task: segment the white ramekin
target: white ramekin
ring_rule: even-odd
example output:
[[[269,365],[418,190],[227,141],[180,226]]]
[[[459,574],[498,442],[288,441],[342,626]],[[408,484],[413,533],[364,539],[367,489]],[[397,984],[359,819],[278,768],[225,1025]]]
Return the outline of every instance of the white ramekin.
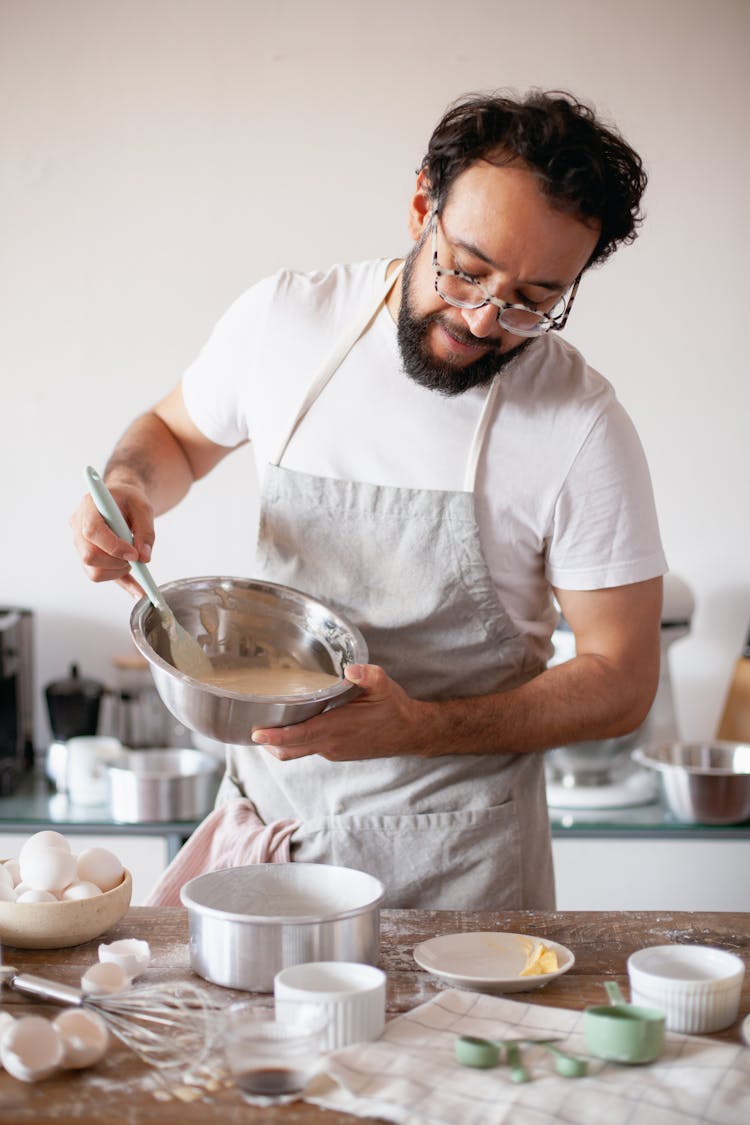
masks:
[[[632,1004],[659,1008],[666,1013],[666,1029],[686,1033],[707,1033],[721,1030],[731,1025],[737,1017],[745,967],[740,957],[725,950],[706,946],[670,944],[639,949],[627,959]]]
[[[325,1012],[328,1020],[326,1035],[325,1049],[329,1050],[375,1039],[381,1034],[385,1025],[385,1000],[386,974],[372,965],[348,962],[316,962],[296,965],[280,970],[274,977],[275,1010],[279,1019],[292,1019],[306,1007]]]

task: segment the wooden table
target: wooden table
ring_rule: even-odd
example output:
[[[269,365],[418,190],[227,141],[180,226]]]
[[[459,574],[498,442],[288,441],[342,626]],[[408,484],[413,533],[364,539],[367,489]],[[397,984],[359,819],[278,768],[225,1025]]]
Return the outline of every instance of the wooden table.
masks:
[[[579,1010],[592,1003],[604,1003],[602,980],[615,979],[627,994],[626,958],[642,946],[671,942],[714,944],[737,953],[750,969],[750,914],[665,912],[518,912],[384,911],[381,923],[381,965],[388,974],[387,1006],[389,1018],[421,1004],[448,986],[418,969],[411,954],[416,943],[440,934],[486,930],[502,930],[551,938],[569,947],[577,958],[573,969],[529,997],[536,1003]],[[0,1072],[0,1120],[6,1125],[53,1120],[60,1125],[72,1122],[87,1125],[124,1125],[157,1122],[161,1125],[201,1125],[214,1121],[227,1125],[250,1125],[254,1122],[313,1125],[356,1125],[364,1120],[299,1102],[267,1109],[248,1106],[233,1086],[226,1084],[194,1101],[183,1101],[176,1093],[190,1094],[184,1087],[172,1087],[170,1100],[158,1100],[153,1072],[117,1042],[103,1061],[87,1071],[66,1071],[38,1084],[24,1084]],[[153,952],[148,981],[195,978],[189,968],[186,912],[180,908],[133,908],[107,935],[108,942],[124,937],[147,939]],[[4,961],[24,970],[77,985],[83,971],[97,960],[97,940],[68,950],[40,951],[4,950]],[[15,1016],[33,1012],[52,1016],[59,1011],[5,990],[1,1001]],[[223,1002],[254,998],[249,994],[206,986]],[[750,972],[745,980],[739,1019],[750,1011]],[[737,1042],[740,1021],[715,1037]]]

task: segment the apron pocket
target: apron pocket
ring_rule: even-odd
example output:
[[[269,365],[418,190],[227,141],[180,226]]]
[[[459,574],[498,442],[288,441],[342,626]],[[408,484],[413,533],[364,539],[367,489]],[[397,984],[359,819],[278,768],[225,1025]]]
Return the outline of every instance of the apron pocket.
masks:
[[[328,863],[365,871],[380,879],[386,889],[383,908],[478,910],[519,909],[523,892],[520,835],[514,800],[475,810],[381,816],[375,815],[341,815],[324,821],[304,823],[291,840],[294,861]]]

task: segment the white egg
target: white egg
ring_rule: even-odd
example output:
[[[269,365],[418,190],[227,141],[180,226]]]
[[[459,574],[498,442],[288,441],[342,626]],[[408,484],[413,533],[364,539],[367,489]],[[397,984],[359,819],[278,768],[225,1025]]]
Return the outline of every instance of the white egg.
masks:
[[[97,885],[103,891],[111,890],[122,881],[123,869],[121,862],[110,850],[100,847],[93,847],[83,850],[78,857],[77,868],[77,876],[79,880],[89,881]]]
[[[61,1038],[64,1052],[62,1065],[67,1068],[76,1069],[91,1066],[103,1057],[107,1049],[109,1036],[105,1022],[97,1013],[78,1008],[66,1010],[53,1020],[53,1025]]]
[[[90,967],[81,978],[81,988],[86,993],[92,995],[114,994],[122,991],[128,986],[129,982],[127,975],[119,965],[112,963],[103,963],[99,962]]]
[[[5,1068],[13,1077],[28,1082],[38,1081],[49,1076],[61,1065],[63,1057],[63,1046],[60,1036],[50,1021],[40,1016],[32,1016],[19,1017],[5,1030],[0,1041],[0,1057]]]
[[[3,864],[0,868],[0,888],[5,887],[12,889],[14,885],[14,881],[11,872]]]
[[[20,869],[18,860],[14,858],[15,859],[10,859],[4,862],[3,867],[9,874],[15,887],[20,880]]]
[[[48,846],[40,846],[21,856],[19,863],[22,881],[37,890],[60,891],[76,878],[76,861],[69,850]]]
[[[11,902],[15,902],[18,897],[14,888],[5,884],[0,884],[0,901]]]
[[[65,887],[60,896],[61,900],[65,901],[86,899],[98,896],[102,894],[101,890],[98,886],[91,882],[76,880]]]
[[[4,1034],[15,1022],[14,1017],[6,1011],[0,1010],[0,1045],[1,1045]],[[0,1070],[2,1067],[2,1060],[0,1055]]]
[[[15,899],[16,903],[40,903],[55,902],[59,901],[52,892],[44,890],[27,889]]]
[[[98,952],[100,962],[107,963],[113,963],[119,965],[131,980],[144,971],[150,960],[150,948],[147,942],[135,939],[122,939],[109,944],[103,943],[99,945]]]
[[[40,847],[44,848],[49,847],[53,847],[65,850],[70,851],[70,845],[66,838],[59,832],[52,830],[43,830],[34,834],[27,839],[22,846],[19,853],[18,859],[20,863],[24,856]]]

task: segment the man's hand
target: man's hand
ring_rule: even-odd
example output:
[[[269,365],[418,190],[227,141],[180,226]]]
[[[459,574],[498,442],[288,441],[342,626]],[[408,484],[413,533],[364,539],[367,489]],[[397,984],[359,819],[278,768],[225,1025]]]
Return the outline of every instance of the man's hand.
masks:
[[[129,572],[129,562],[149,563],[154,540],[154,518],[175,506],[187,493],[193,482],[208,473],[231,450],[208,440],[190,419],[178,386],[151,410],[137,418],[123,435],[108,462],[105,481],[133,534],[133,545],[126,543],[110,530],[88,495],[81,502],[71,518],[75,544],[89,578],[94,582],[115,581],[136,598],[143,597],[143,591]]]
[[[254,730],[252,739],[281,761],[293,760],[315,754],[332,761],[345,761],[408,755],[428,754],[433,750],[436,737],[434,705],[414,700],[377,665],[349,665],[344,676],[361,689],[361,694],[352,702],[291,726]]]
[[[586,592],[558,591],[558,599],[577,640],[577,656],[549,669],[518,687],[482,696],[432,702],[414,700],[377,665],[351,666],[345,675],[362,688],[362,695],[348,704],[292,726],[254,731],[253,738],[282,762],[314,754],[335,761],[406,755],[430,756],[538,752],[572,742],[621,736],[636,728],[649,712],[658,682],[660,649],[661,578],[627,586]]]
[[[130,563],[138,561],[146,563],[150,560],[154,538],[154,518],[151,504],[144,492],[135,485],[112,484],[108,487],[133,534],[133,543],[128,543],[113,532],[99,513],[91,497],[87,493],[70,519],[75,544],[87,575],[92,582],[115,581],[135,598],[143,597],[143,590],[130,573]]]

